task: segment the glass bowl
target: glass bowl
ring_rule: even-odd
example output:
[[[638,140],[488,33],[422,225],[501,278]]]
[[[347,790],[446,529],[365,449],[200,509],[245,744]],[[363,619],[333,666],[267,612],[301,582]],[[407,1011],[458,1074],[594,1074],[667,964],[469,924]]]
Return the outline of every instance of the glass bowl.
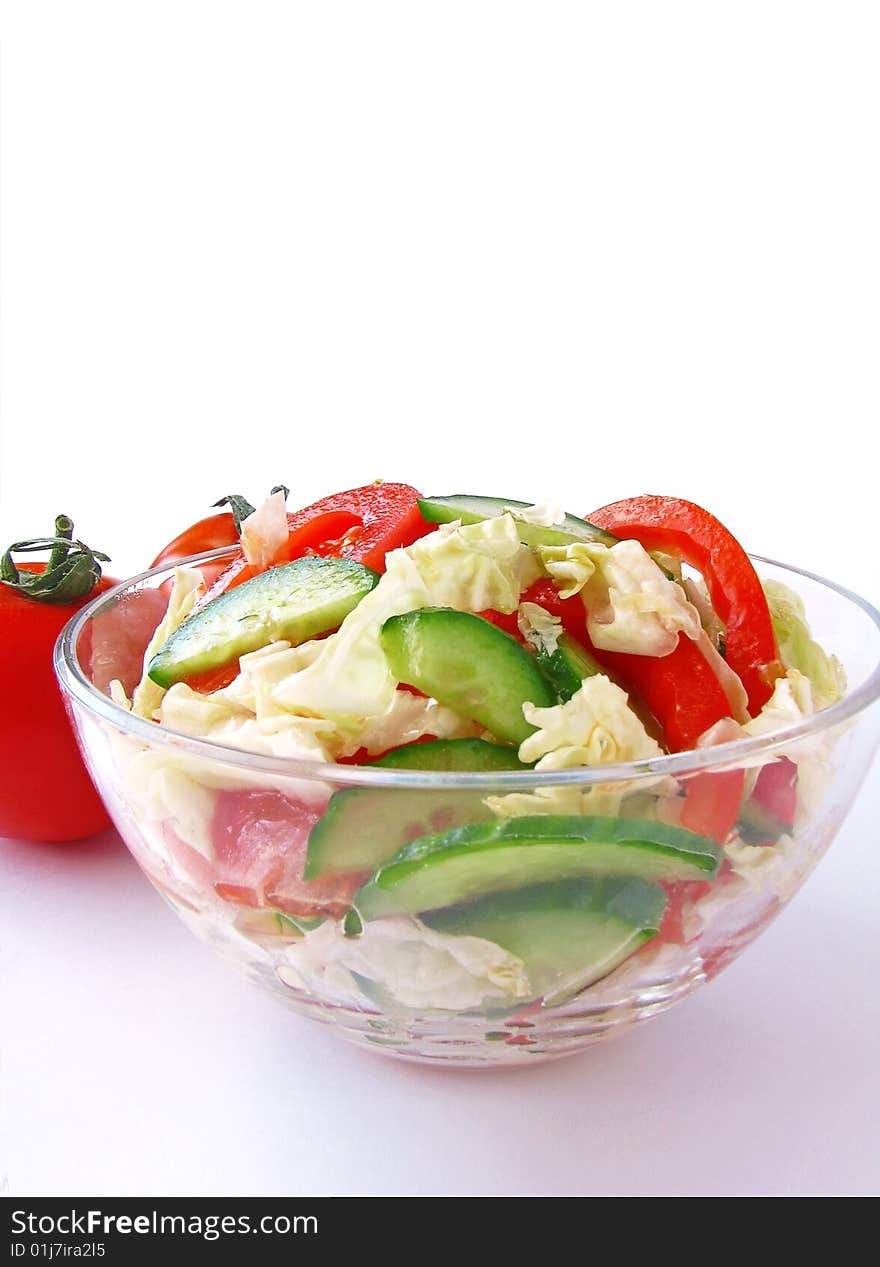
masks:
[[[88,766],[123,839],[148,878],[191,929],[302,1015],[329,1024],[348,1040],[407,1059],[464,1067],[524,1064],[573,1053],[663,1012],[732,962],[794,895],[826,851],[859,790],[880,735],[880,614],[861,598],[817,576],[756,556],[760,575],[786,582],[802,596],[815,638],[844,663],[848,692],[839,703],[782,731],[650,760],[558,772],[442,773],[287,760],[187,737],[133,715],[109,697],[109,682],[118,677],[129,691],[138,680],[143,650],[165,610],[173,567],[154,569],[93,600],[65,629],[56,647],[56,669]],[[705,805],[738,781],[746,800],[767,766],[798,780],[794,823],[773,828],[743,818],[727,841],[717,878],[657,881],[630,875],[583,882],[573,912],[546,885],[507,894],[488,911],[472,903],[415,917],[391,912],[363,921],[349,911],[364,874],[304,881],[303,866],[311,833],[330,833],[336,856],[353,858],[377,848],[391,855],[403,842],[465,822],[545,814],[547,805],[612,819],[652,816],[674,823],[689,797]],[[194,565],[232,553],[215,551],[187,560]]]

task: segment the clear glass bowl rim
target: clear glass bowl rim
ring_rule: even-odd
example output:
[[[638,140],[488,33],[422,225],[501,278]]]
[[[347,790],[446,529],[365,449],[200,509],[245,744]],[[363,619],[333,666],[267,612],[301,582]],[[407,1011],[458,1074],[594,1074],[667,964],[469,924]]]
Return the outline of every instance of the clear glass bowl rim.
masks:
[[[408,771],[291,759],[258,754],[182,734],[132,714],[94,687],[78,662],[76,648],[83,626],[126,591],[139,587],[143,582],[184,567],[234,555],[236,546],[208,551],[145,571],[98,595],[67,622],[54,647],[54,668],[63,692],[95,716],[136,738],[200,758],[275,776],[360,787],[532,791],[542,787],[586,786],[667,776],[677,776],[754,761],[790,743],[822,732],[862,713],[880,698],[880,657],[865,681],[835,704],[794,725],[768,734],[638,761],[557,771],[467,772]],[[846,588],[809,571],[756,554],[749,555],[754,562],[778,568],[826,588],[859,608],[880,632],[880,613],[872,604]]]

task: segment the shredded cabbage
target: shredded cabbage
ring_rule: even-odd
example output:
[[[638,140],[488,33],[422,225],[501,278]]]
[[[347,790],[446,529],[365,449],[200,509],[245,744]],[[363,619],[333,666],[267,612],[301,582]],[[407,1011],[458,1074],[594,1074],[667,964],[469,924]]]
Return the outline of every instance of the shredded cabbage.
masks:
[[[259,572],[265,571],[276,563],[287,545],[289,535],[284,492],[279,491],[270,495],[257,510],[242,521],[241,528],[241,545],[248,563]]]
[[[662,755],[661,747],[646,731],[644,725],[629,706],[627,694],[603,674],[585,679],[582,686],[568,701],[550,708],[537,708],[527,702],[523,708],[524,717],[538,729],[519,746],[519,758],[526,763],[536,762],[535,770],[558,770],[581,766],[591,766],[650,758]]]
[[[817,711],[837,702],[846,692],[846,676],[842,665],[836,656],[827,654],[819,644],[812,639],[802,598],[779,581],[767,580],[762,582],[770,610],[773,627],[782,660],[788,670],[796,669],[811,681],[813,702]]]
[[[525,762],[536,762],[535,770],[544,771],[611,764],[660,756],[662,750],[629,706],[626,693],[602,674],[586,679],[578,691],[565,703],[546,709],[537,708],[527,702],[523,710],[526,719],[538,729],[519,746],[519,758]],[[492,812],[502,817],[515,817],[522,814],[617,814],[625,797],[651,789],[658,795],[676,790],[676,783],[666,777],[594,785],[586,789],[565,786],[536,789],[535,793],[514,793],[487,797],[485,803]]]
[[[144,654],[142,677],[132,696],[132,711],[136,715],[153,720],[165,694],[165,689],[152,681],[147,674],[149,664],[155,654],[191,612],[196,602],[205,592],[204,580],[200,571],[194,568],[176,568],[166,614],[156,629]]]
[[[523,962],[492,942],[477,937],[444,934],[429,929],[415,918],[391,917],[366,924],[362,936],[347,939],[338,923],[328,921],[285,950],[289,966],[278,969],[285,982],[321,994],[329,993],[338,997],[360,996],[353,973],[372,981],[406,1007],[468,1010],[492,1001],[513,1001],[528,998],[532,993]]]
[[[553,655],[557,648],[563,630],[561,620],[536,603],[524,602],[519,606],[517,621],[518,627],[525,640],[536,650],[541,650],[548,655]]]
[[[666,576],[639,542],[625,539],[610,547],[590,542],[579,542],[564,546],[538,546],[537,550],[547,573],[557,585],[563,598],[580,594],[587,611],[587,626],[592,643],[600,649],[652,656],[668,655],[675,649],[680,631],[696,641],[702,632],[699,615],[680,586]]]
[[[506,509],[516,520],[532,525],[546,527],[558,527],[564,524],[566,513],[560,504],[550,499],[547,499],[527,507],[511,507]]]

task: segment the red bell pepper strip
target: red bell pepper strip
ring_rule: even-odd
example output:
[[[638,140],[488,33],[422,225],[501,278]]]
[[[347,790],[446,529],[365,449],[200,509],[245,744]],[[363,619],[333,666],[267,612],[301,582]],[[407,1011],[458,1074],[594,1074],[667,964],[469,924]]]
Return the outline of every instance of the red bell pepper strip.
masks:
[[[306,508],[288,515],[288,523],[292,533],[317,517],[331,512],[347,515],[350,521],[342,536],[337,532],[324,536],[325,545],[315,545],[315,552],[358,562],[379,572],[384,572],[386,553],[412,543],[437,527],[423,519],[417,503],[421,495],[416,489],[404,484],[380,482],[328,496]]]
[[[588,636],[586,611],[579,597],[561,599],[553,581],[543,580],[534,583],[523,596],[523,601],[535,602],[560,619],[566,631],[583,645],[625,688],[637,694],[663,729],[667,746],[672,752],[693,749],[701,735],[722,718],[730,716],[730,706],[722,686],[696,644],[683,636],[672,654],[659,658],[596,649]],[[682,813],[682,825],[722,842],[735,825],[743,791],[744,771],[738,770],[690,776],[686,782],[686,798]]]
[[[673,554],[700,571],[707,584],[714,609],[726,627],[726,660],[739,676],[747,692],[750,712],[755,716],[771,696],[775,679],[784,671],[780,662],[767,601],[760,581],[745,551],[732,534],[710,513],[689,501],[665,496],[646,495],[613,503],[590,514],[590,521],[620,537],[637,539],[644,547]]]

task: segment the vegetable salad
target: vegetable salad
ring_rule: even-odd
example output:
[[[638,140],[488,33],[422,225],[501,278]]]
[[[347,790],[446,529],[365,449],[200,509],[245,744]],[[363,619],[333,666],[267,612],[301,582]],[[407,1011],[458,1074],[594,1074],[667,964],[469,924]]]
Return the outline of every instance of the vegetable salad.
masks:
[[[762,584],[741,545],[709,512],[681,499],[642,496],[606,506],[582,519],[555,507],[468,494],[425,498],[404,484],[373,484],[288,513],[282,488],[234,525],[241,546],[224,569],[177,568],[166,612],[147,649],[140,681],[109,686],[118,705],[179,734],[291,762],[289,774],[237,768],[131,740],[121,755],[125,783],[167,864],[161,886],[186,905],[212,905],[270,956],[275,971],[291,988],[404,1008],[502,1011],[564,1002],[649,950],[688,943],[722,889],[773,869],[787,853],[806,801],[822,775],[822,755],[784,748],[749,765],[673,778],[640,762],[783,729],[840,699],[846,688],[842,666],[812,639],[800,598],[778,582]],[[421,773],[419,781],[344,786],[351,765]],[[605,780],[578,781],[571,772],[624,765]],[[505,787],[505,775],[530,771],[551,777]],[[445,776],[479,772],[490,790]],[[322,763],[321,777],[302,778],[302,762]]]

